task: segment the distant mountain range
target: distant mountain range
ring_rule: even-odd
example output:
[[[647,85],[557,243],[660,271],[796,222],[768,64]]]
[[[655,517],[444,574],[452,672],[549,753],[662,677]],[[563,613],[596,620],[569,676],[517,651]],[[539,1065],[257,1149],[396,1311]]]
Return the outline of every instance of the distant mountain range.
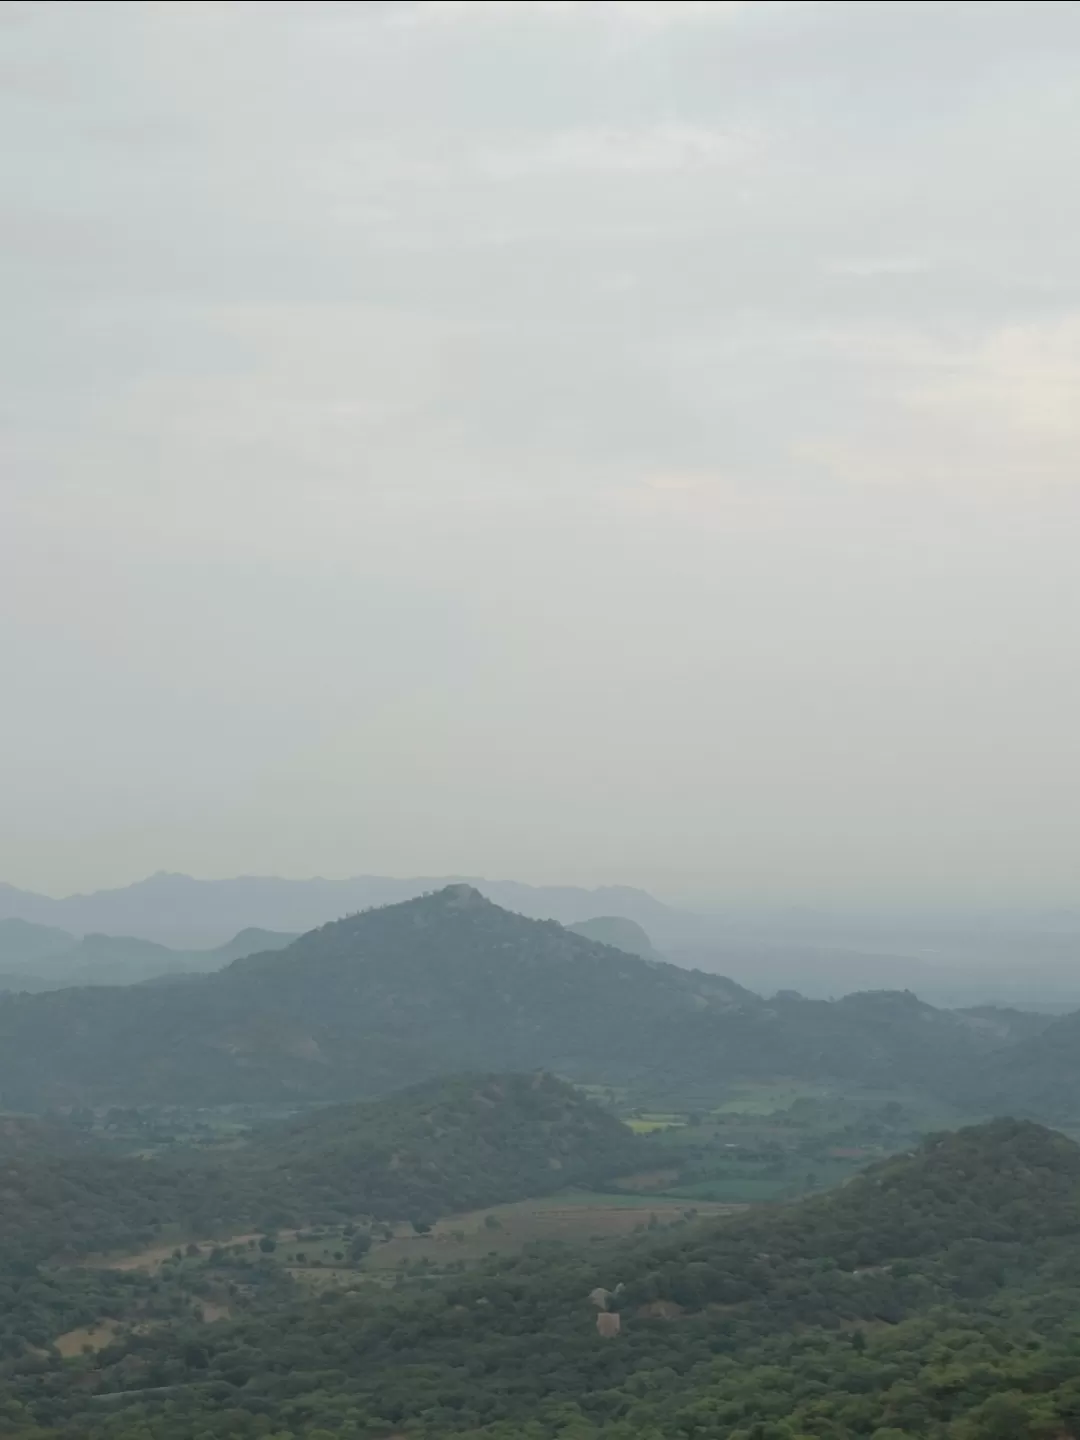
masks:
[[[804,910],[732,908],[695,913],[669,905],[634,887],[539,886],[458,876],[398,878],[359,875],[345,880],[244,877],[210,881],[163,872],[121,888],[55,898],[0,884],[0,920],[20,920],[64,932],[60,939],[104,934],[147,941],[186,953],[216,949],[252,926],[276,934],[298,934],[363,910],[415,898],[454,883],[468,883],[496,903],[524,916],[574,925],[589,922],[638,927],[632,944],[624,932],[623,947],[640,954],[658,952],[682,966],[720,973],[764,993],[793,988],[811,998],[829,998],[864,989],[911,989],[935,1005],[962,1007],[990,1003],[1062,1012],[1080,1005],[1080,916],[1071,911],[844,914]],[[0,940],[0,987],[9,968]],[[221,962],[212,958],[191,968],[207,969]]]
[[[134,984],[153,979],[211,972],[252,953],[282,948],[298,937],[290,934],[248,927],[222,945],[207,950],[179,951],[141,938],[90,933],[80,938],[67,932],[17,919],[0,920],[0,991],[37,992],[71,986]]]
[[[950,910],[865,913],[776,910],[731,910],[706,915],[697,934],[677,936],[664,949],[676,963],[719,972],[764,991],[793,988],[816,998],[840,995],[855,989],[908,988],[936,1005],[959,1006],[987,1003],[1049,1008],[1080,1007],[1080,916],[1071,910],[997,911]]]
[[[411,899],[455,883],[467,882],[497,904],[529,917],[571,923],[610,915],[634,921],[658,940],[697,934],[701,924],[691,915],[669,907],[642,890],[629,887],[585,888],[545,886],[453,876],[400,879],[363,875],[344,880],[243,877],[220,880],[199,880],[186,875],[161,872],[126,887],[55,898],[0,884],[0,919],[18,919],[80,935],[91,933],[130,936],[186,950],[218,946],[250,926],[278,932],[300,933],[366,909]]]
[[[832,1003],[784,993],[768,1001],[728,979],[640,957],[498,907],[468,885],[454,885],[436,893],[327,924],[279,950],[241,957],[215,974],[191,977],[185,985],[60,990],[0,998],[0,1106],[28,1110],[75,1104],[212,1104],[236,1101],[343,1100],[369,1096],[463,1069],[516,1070],[548,1069],[575,1080],[711,1093],[733,1081],[786,1077],[890,1088],[912,1086],[951,1095],[963,1085],[975,1109],[991,1084],[978,1067],[1054,1028],[1047,1017],[1006,1010],[940,1011],[907,993],[860,993]]]
[[[816,944],[810,936],[801,942],[753,937],[679,939],[665,947],[666,957],[681,965],[720,973],[767,992],[793,988],[812,998],[832,998],[857,989],[910,989],[937,1006],[960,1007],[989,1003],[1061,1013],[1080,1007],[1080,936],[1033,934],[980,935],[972,932],[953,948],[946,944],[918,953]]]

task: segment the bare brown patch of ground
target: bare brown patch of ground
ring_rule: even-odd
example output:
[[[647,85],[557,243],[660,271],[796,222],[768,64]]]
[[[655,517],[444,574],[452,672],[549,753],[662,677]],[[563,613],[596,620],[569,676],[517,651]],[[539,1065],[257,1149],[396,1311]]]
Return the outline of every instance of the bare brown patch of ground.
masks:
[[[88,1350],[96,1352],[109,1344],[119,1327],[120,1322],[114,1319],[102,1319],[90,1325],[71,1330],[55,1339],[54,1345],[63,1358],[75,1358]]]

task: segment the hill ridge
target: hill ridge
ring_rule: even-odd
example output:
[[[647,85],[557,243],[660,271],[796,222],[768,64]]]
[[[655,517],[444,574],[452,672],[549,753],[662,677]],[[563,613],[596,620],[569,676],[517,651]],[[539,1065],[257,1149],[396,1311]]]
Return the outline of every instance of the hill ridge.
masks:
[[[317,877],[298,879],[252,875],[205,881],[182,873],[160,871],[130,885],[60,897],[38,894],[0,883],[0,920],[10,915],[84,934],[87,930],[129,934],[182,948],[204,948],[222,943],[246,926],[298,933],[367,908],[408,900],[451,884],[466,883],[476,887],[494,901],[533,918],[551,918],[567,923],[615,912],[642,924],[655,936],[695,934],[701,921],[634,887],[538,885],[465,876],[395,878],[363,874],[339,880]]]
[[[936,1010],[910,995],[867,994],[832,1003],[781,995],[767,1001],[724,977],[637,956],[585,938],[550,920],[529,919],[501,907],[460,881],[418,898],[360,912],[302,935],[283,949],[239,958],[219,972],[182,985],[13,996],[0,1000],[0,1103],[10,1108],[131,1102],[207,1104],[256,1100],[340,1100],[381,1093],[466,1067],[498,1070],[547,1068],[581,1081],[708,1088],[740,1079],[823,1079],[879,1085],[950,1085],[965,1064],[1010,1041],[1011,1023],[1005,1011],[995,1025]]]

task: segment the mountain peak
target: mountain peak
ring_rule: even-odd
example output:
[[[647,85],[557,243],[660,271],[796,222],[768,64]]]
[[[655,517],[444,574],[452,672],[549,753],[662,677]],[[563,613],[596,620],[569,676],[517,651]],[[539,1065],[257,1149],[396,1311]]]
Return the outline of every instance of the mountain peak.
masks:
[[[464,882],[448,885],[436,892],[434,898],[444,901],[448,907],[460,909],[478,905],[483,906],[491,904],[475,886]]]

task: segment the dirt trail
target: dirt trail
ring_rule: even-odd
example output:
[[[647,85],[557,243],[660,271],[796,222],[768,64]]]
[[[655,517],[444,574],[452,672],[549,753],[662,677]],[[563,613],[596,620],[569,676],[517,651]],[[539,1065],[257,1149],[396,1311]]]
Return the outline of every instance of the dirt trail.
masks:
[[[108,1269],[121,1271],[144,1270],[151,1273],[156,1270],[179,1249],[182,1254],[187,1247],[184,1243],[174,1241],[154,1245],[135,1252],[119,1255],[96,1255],[87,1257],[77,1262],[80,1268]],[[216,1247],[224,1248],[258,1241],[261,1237],[260,1232],[244,1232],[215,1240],[197,1242],[200,1255],[207,1255]],[[278,1241],[285,1243],[297,1239],[297,1230],[281,1231]]]

